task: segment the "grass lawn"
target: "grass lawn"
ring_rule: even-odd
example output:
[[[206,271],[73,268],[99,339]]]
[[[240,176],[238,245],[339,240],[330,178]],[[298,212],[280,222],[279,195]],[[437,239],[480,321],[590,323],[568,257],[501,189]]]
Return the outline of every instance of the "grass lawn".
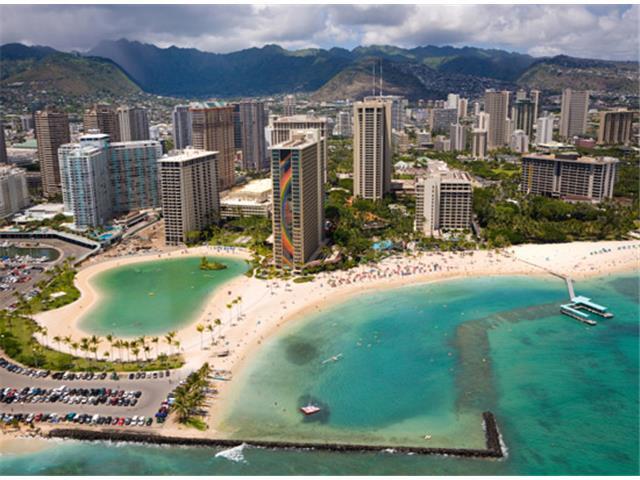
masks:
[[[0,347],[8,357],[28,367],[61,371],[148,371],[180,368],[185,362],[181,355],[159,355],[157,359],[125,362],[111,361],[107,358],[101,359],[80,357],[50,348],[38,342],[33,335],[38,332],[43,333],[37,323],[28,316],[32,314],[64,306],[78,299],[80,294],[74,284],[75,270],[68,264],[52,269],[53,277],[48,283],[40,285],[41,292],[31,300],[20,299],[16,310],[12,312],[5,310],[0,311]],[[51,299],[50,294],[63,291],[65,295]],[[49,345],[56,344],[52,338],[46,338]]]

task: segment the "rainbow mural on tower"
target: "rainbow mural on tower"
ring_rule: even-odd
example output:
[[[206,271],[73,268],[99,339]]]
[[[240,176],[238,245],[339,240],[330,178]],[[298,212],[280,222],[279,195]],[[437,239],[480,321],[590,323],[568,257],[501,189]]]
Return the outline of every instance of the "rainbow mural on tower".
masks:
[[[293,224],[292,185],[293,170],[292,165],[292,151],[280,151],[281,156],[279,164],[280,170],[280,203],[279,208],[281,223],[280,233],[282,242],[283,252],[283,262],[289,265],[293,265],[294,259],[294,251],[292,229]]]

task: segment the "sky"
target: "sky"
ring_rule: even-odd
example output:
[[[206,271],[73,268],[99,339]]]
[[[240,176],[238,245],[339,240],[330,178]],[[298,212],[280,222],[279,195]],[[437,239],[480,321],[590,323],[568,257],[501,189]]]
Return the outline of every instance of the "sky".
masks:
[[[359,45],[387,44],[408,48],[427,45],[473,46],[509,50],[537,56],[565,54],[579,57],[638,61],[640,9],[638,5],[387,5],[174,5],[77,5],[0,5],[0,43],[19,42],[31,45],[44,45],[67,51],[87,51],[100,41],[124,38],[154,44],[161,47],[177,46],[222,53],[269,44],[277,44],[287,49],[344,47],[350,49]]]

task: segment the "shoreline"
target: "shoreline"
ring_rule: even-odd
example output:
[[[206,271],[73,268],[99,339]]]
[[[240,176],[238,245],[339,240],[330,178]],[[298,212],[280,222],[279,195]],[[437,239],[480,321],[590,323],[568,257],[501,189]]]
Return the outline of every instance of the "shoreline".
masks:
[[[200,246],[189,249],[172,250],[167,252],[112,258],[108,258],[88,264],[77,272],[74,283],[80,292],[80,297],[74,302],[57,309],[39,313],[34,316],[34,320],[41,325],[47,327],[49,337],[70,335],[77,340],[79,336],[96,334],[94,332],[84,330],[80,325],[85,315],[103,298],[103,294],[92,282],[93,278],[103,273],[120,267],[142,263],[182,258],[208,256],[227,257],[239,260],[245,260],[250,258],[250,254],[243,249],[237,247],[232,251],[219,250],[218,247],[204,247]],[[203,299],[203,305],[210,304],[219,293],[222,287],[232,287],[246,276],[241,275],[220,285]],[[195,312],[193,317],[181,330],[193,325],[201,318]],[[118,336],[118,338],[127,339],[137,338],[139,335],[131,336]],[[48,345],[53,349],[53,345]]]
[[[456,253],[449,252],[437,253],[432,252],[390,257],[375,264],[359,266],[347,271],[326,272],[316,275],[312,282],[296,284],[289,280],[262,280],[241,276],[226,283],[206,298],[202,313],[177,332],[186,362],[183,368],[188,371],[194,370],[207,360],[216,370],[228,370],[233,378],[255,354],[262,342],[286,325],[311,313],[320,313],[338,303],[368,292],[470,277],[516,275],[567,275],[576,280],[636,269],[640,266],[640,241],[615,241],[611,242],[578,242],[566,244],[524,245],[509,248],[499,252],[484,250]],[[54,325],[72,331],[85,311],[80,304],[91,305],[96,292],[85,290],[89,279],[100,271],[128,264],[183,256],[218,255],[246,258],[249,254],[241,248],[225,251],[217,247],[206,246],[160,254],[111,259],[89,265],[78,273],[79,280],[76,284],[81,290],[81,298],[68,306],[38,315],[35,320],[48,324],[50,339],[54,334]],[[215,382],[219,393],[207,422],[209,427],[205,435],[228,435],[229,431],[218,431],[221,421],[227,413],[235,382]],[[219,344],[211,347],[209,333],[203,334],[208,348],[200,349],[201,336],[194,328],[197,324],[217,317],[222,319],[222,325],[214,332]],[[242,295],[241,306],[233,310],[225,309],[226,302]],[[163,430],[166,435],[185,432],[179,426],[167,425]],[[217,357],[215,351],[229,350],[229,356]],[[169,352],[167,346],[161,343],[158,352]],[[106,350],[109,346],[102,342],[100,350]]]

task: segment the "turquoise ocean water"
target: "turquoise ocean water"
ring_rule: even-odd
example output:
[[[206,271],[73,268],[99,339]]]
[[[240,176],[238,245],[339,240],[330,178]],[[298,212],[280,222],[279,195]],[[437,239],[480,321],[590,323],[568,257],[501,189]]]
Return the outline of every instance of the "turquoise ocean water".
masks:
[[[186,258],[168,259],[122,266],[98,274],[92,281],[102,294],[101,300],[80,320],[80,326],[87,332],[105,335],[110,333],[119,336],[155,335],[178,329],[192,321],[204,305],[206,298],[222,284],[244,273],[247,268],[245,261],[223,257],[210,257],[214,260],[227,265],[227,269],[215,271],[203,271],[199,269],[200,257],[187,257]]]
[[[479,414],[484,410],[493,410],[508,450],[508,457],[500,461],[387,453],[349,454],[308,451],[275,451],[249,447],[231,452],[205,448],[183,448],[55,442],[51,448],[34,454],[0,456],[0,472],[7,474],[527,474],[639,474],[638,446],[639,302],[637,273],[577,282],[577,292],[609,307],[616,316],[590,327],[558,314],[558,305],[568,297],[563,282],[551,278],[493,277],[451,281],[364,295],[289,325],[285,330],[268,340],[243,372],[233,382],[234,403],[221,426],[239,438],[318,439],[395,444],[481,446],[483,439]],[[325,410],[315,418],[303,420],[295,409],[310,400],[321,404]],[[433,436],[428,442],[422,438],[426,433]]]

